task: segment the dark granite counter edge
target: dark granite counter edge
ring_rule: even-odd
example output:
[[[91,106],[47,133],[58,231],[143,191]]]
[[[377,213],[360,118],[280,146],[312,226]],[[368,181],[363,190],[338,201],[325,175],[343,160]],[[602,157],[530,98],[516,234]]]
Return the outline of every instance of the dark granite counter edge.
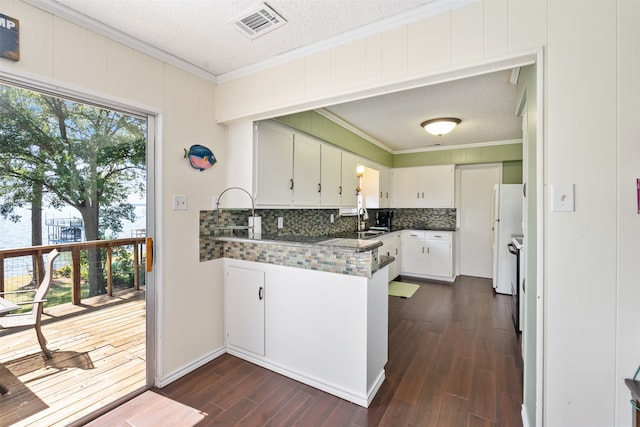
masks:
[[[311,246],[324,249],[328,249],[349,252],[368,252],[383,245],[383,243],[374,239],[355,239],[339,238],[323,237],[322,240],[311,242],[277,239],[240,237],[230,236],[218,236],[210,238],[214,241],[246,242],[259,244],[265,243],[290,246],[307,247]]]

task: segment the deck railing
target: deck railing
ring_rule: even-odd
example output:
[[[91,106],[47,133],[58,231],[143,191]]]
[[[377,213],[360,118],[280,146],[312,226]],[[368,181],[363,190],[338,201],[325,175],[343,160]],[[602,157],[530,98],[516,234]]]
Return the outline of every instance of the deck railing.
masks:
[[[81,304],[81,251],[95,249],[106,248],[105,268],[106,272],[106,292],[109,296],[113,296],[113,248],[125,246],[133,246],[133,287],[139,290],[141,265],[143,258],[145,241],[145,237],[133,237],[131,238],[78,242],[10,249],[0,249],[0,292],[5,291],[5,261],[12,258],[23,257],[41,257],[56,248],[59,252],[71,252],[71,273],[72,289],[71,302],[76,305]],[[41,272],[37,271],[41,263],[34,263],[36,271],[32,271],[34,278],[42,277]]]

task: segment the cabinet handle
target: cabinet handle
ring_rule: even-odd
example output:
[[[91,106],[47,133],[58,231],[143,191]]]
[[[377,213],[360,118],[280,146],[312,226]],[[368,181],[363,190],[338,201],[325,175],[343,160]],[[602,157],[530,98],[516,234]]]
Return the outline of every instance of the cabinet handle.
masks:
[[[395,248],[395,255],[398,255],[398,250],[399,249]]]
[[[430,252],[430,248],[428,246],[427,248],[427,254],[431,253]]]
[[[339,189],[339,195],[342,195],[342,186],[340,186]]]
[[[442,236],[440,235],[435,235],[432,237],[437,238],[442,238]]]
[[[420,194],[418,191],[417,196],[418,200],[420,198]]]
[[[380,193],[380,198],[384,197],[383,196],[383,194],[381,191]]]
[[[290,189],[293,190],[294,186],[294,180],[292,179],[290,179]]]
[[[263,292],[264,288],[262,287],[260,287],[258,292],[258,296],[259,300],[262,300],[264,297]]]
[[[424,249],[426,248],[422,247],[422,252],[424,255],[425,251]]]
[[[387,191],[385,194],[386,196],[384,197],[388,199],[389,198],[388,193]]]
[[[422,198],[424,198],[424,192],[422,192]]]
[[[321,183],[319,183],[318,186],[318,191],[320,194],[321,190]]]

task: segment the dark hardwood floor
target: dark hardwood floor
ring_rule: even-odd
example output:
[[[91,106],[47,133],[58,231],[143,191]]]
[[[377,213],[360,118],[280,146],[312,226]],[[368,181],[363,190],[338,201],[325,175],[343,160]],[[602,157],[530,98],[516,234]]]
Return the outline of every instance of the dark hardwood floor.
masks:
[[[357,426],[522,427],[520,412],[522,397],[522,368],[519,339],[515,333],[511,317],[511,297],[494,294],[490,280],[460,276],[453,285],[410,279],[403,280],[422,285],[412,298],[389,297],[389,359],[386,369],[386,380],[368,410],[226,354],[164,388],[154,391],[208,414],[198,426],[218,425],[223,426]]]

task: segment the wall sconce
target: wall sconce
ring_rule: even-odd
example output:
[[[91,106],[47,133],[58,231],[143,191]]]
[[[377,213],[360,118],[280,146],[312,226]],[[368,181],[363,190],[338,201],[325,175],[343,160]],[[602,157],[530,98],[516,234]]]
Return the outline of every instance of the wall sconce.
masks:
[[[446,134],[452,131],[461,121],[461,119],[455,118],[438,118],[434,119],[431,119],[423,122],[419,125],[422,127],[428,132],[433,135],[437,136],[441,136]]]
[[[356,173],[358,177],[362,177],[364,173],[365,169],[366,168],[362,165],[357,165],[356,169]]]

